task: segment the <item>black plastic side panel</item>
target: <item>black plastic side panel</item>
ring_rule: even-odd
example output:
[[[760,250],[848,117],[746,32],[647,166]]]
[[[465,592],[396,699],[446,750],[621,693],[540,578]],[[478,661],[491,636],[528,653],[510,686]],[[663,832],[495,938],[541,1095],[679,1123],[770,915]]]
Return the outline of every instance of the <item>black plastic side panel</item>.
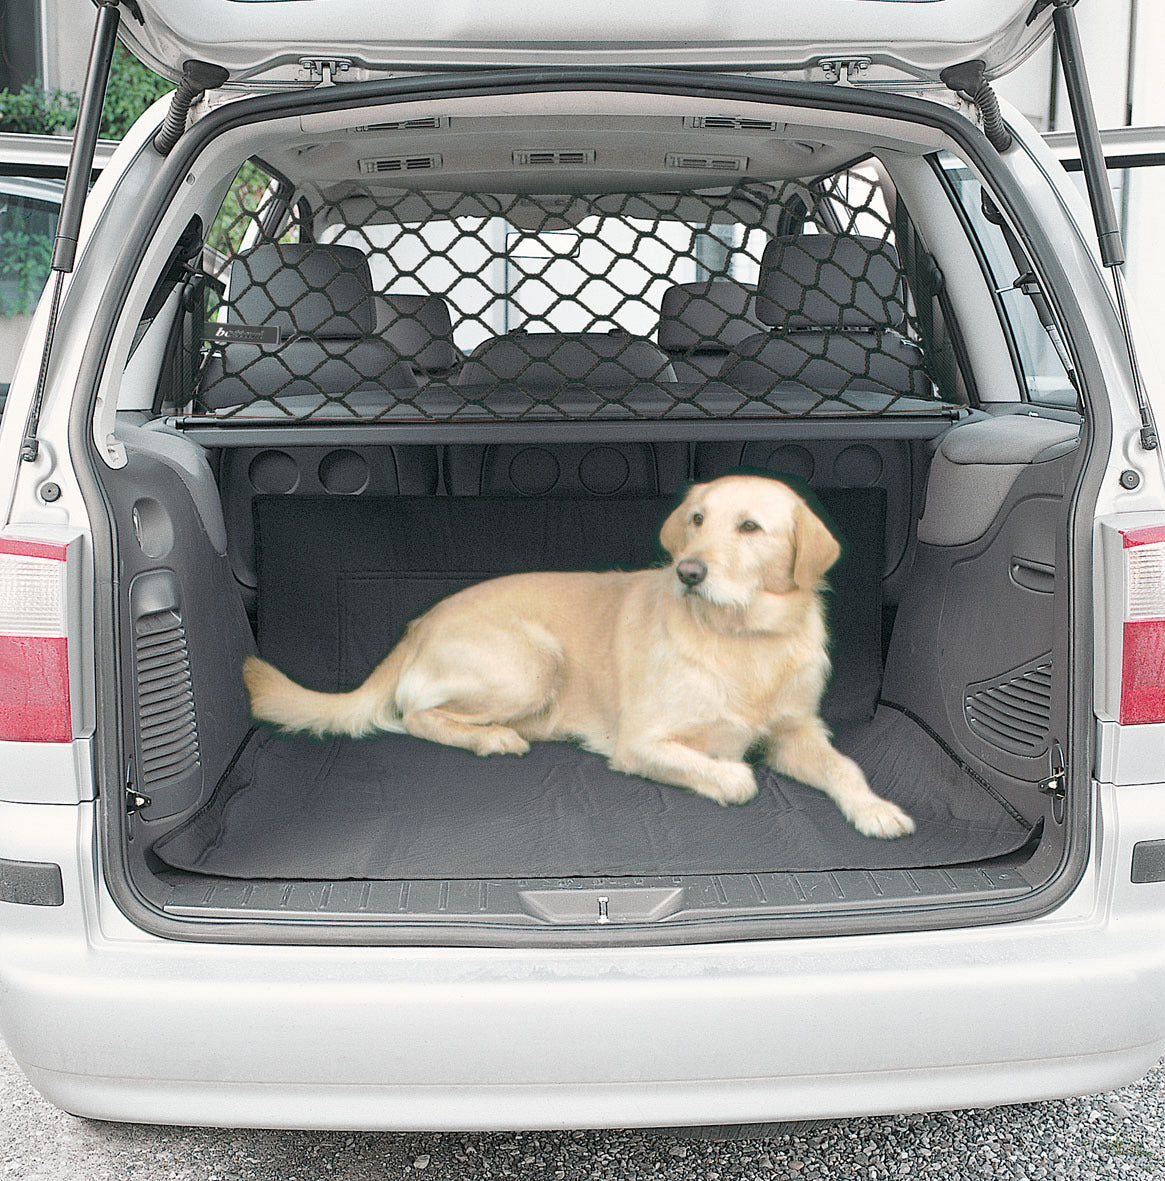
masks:
[[[254,649],[253,638],[226,555],[216,552],[181,475],[169,464],[137,447],[127,447],[128,465],[105,481],[121,539],[121,612],[128,625],[122,635],[124,668],[134,671],[122,684],[126,718],[134,720],[133,784],[151,802],[137,813],[145,822],[176,815],[198,805],[207,796],[251,726],[240,670],[243,658]]]
[[[949,547],[919,544],[894,628],[883,683],[883,699],[907,709],[925,723],[968,765],[993,781],[1002,773],[1018,790],[1007,794],[1032,820],[1042,813],[1044,799],[1033,785],[1047,774],[1050,743],[1064,740],[1067,728],[1065,680],[1069,657],[1065,575],[1064,504],[1080,457],[1071,455],[1028,466],[1021,472],[997,517],[983,537],[967,544]]]

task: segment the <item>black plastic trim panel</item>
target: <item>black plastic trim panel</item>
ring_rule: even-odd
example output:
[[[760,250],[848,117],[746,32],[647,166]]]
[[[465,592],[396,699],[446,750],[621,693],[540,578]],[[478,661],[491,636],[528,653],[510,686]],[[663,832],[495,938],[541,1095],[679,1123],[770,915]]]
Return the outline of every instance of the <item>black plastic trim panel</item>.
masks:
[[[57,864],[0,859],[0,901],[21,905],[52,907],[60,906],[64,904],[63,882],[61,868]]]
[[[209,447],[302,446],[333,445],[495,443],[586,441],[640,441],[644,442],[846,438],[929,439],[937,437],[959,420],[969,418],[969,411],[945,407],[927,415],[867,415],[796,417],[758,421],[711,419],[603,422],[573,421],[565,426],[561,421],[533,422],[470,422],[307,424],[292,426],[226,422],[210,424],[196,420],[166,419],[167,424],[182,430],[183,435]]]
[[[1131,882],[1135,884],[1145,884],[1165,881],[1165,840],[1140,841],[1134,846],[1131,863]]]
[[[1034,884],[1020,867],[1005,864],[900,870],[801,872],[559,879],[324,881],[244,881],[173,873],[161,902],[166,914],[189,919],[307,921],[327,920],[353,925],[387,921],[421,927],[430,933],[457,927],[552,931],[561,939],[567,927],[596,941],[621,929],[673,928],[710,920],[764,920],[882,909],[906,901],[998,901],[1026,894]]]

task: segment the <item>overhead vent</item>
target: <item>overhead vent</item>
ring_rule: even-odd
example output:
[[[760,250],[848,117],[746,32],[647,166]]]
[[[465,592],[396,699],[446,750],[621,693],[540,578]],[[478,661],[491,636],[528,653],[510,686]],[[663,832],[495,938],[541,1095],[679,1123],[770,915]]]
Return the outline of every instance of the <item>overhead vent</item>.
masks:
[[[992,680],[968,686],[964,699],[964,711],[968,726],[981,738],[1002,750],[1021,755],[1039,754],[1046,749],[1050,734],[1052,665],[1050,654]]]
[[[750,131],[776,133],[784,132],[786,126],[785,122],[751,117],[722,115],[710,115],[706,116],[685,116],[683,122],[686,127],[697,129]]]
[[[143,789],[154,788],[173,782],[198,766],[200,757],[191,669],[185,629],[181,616],[172,608],[144,615],[136,621],[134,646],[137,681],[137,706],[141,751],[141,785]]]
[[[691,169],[722,172],[743,172],[748,166],[748,157],[712,155],[700,155],[673,153],[667,153],[666,158],[666,166],[670,168],[683,169]]]
[[[447,116],[430,116],[396,121],[386,121],[357,126],[350,128],[350,133],[355,134],[375,133],[389,131],[416,130],[438,130],[448,127],[449,121]]]
[[[515,165],[545,167],[570,166],[594,164],[597,152],[593,149],[546,149],[528,150],[513,150],[512,158]]]
[[[372,175],[434,170],[442,167],[442,157],[438,154],[426,154],[377,158],[360,160],[359,165],[362,173]]]

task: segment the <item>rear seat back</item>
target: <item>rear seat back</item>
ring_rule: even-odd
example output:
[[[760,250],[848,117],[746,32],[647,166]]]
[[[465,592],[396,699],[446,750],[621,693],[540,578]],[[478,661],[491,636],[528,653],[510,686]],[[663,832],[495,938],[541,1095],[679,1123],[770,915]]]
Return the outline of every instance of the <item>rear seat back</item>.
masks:
[[[700,282],[677,284],[667,289],[663,296],[657,333],[658,346],[670,358],[677,380],[684,382],[698,382],[717,376],[732,356],[733,350],[745,340],[763,330],[764,326],[755,316],[755,289],[727,279],[711,279]]]
[[[822,233],[775,239],[765,248],[756,300],[757,318],[773,330],[746,338],[735,349],[736,358],[721,372],[722,381],[748,391],[788,382],[825,395],[865,392],[931,398],[934,389],[923,365],[921,350],[901,334],[906,318],[905,289],[896,254],[890,242],[862,236]]]
[[[443,449],[443,468],[447,491],[454,496],[520,496],[583,499],[599,497],[675,495],[689,475],[689,447],[683,443],[622,443],[455,445]]]
[[[343,498],[365,496],[434,496],[439,486],[439,465],[436,447],[423,446],[352,445],[340,446],[225,447],[221,452],[217,470],[231,566],[245,596],[257,586],[254,528],[255,503],[261,497],[311,498]]]
[[[224,343],[208,364],[198,400],[210,410],[247,404],[257,398],[340,397],[359,392],[365,395],[386,390],[415,390],[418,385],[411,369],[385,341],[375,336],[376,318],[368,260],[359,249],[346,246],[266,243],[236,257],[229,271],[226,324],[277,327],[280,334],[279,344]]]

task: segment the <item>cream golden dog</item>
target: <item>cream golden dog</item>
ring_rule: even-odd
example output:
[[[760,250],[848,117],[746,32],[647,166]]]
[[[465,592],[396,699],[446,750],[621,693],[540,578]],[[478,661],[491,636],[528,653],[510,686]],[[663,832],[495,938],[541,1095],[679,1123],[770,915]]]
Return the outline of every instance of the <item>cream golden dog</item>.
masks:
[[[660,542],[673,559],[668,567],[631,572],[514,574],[476,584],[447,597],[410,624],[403,638],[359,688],[334,695],[304,689],[258,658],[247,659],[244,675],[255,717],[289,730],[362,736],[381,731],[406,733],[483,754],[524,754],[533,740],[571,740],[607,758],[610,768],[698,792],[721,804],[744,804],[757,794],[756,778],[743,756],[760,745],[769,766],[827,794],[862,834],[890,839],[911,833],[915,824],[900,808],[874,794],[856,763],[836,750],[818,713],[829,670],[821,581],[841,553],[837,541],[801,498],[780,481],[757,476],[731,476],[693,486],[662,526]]]

